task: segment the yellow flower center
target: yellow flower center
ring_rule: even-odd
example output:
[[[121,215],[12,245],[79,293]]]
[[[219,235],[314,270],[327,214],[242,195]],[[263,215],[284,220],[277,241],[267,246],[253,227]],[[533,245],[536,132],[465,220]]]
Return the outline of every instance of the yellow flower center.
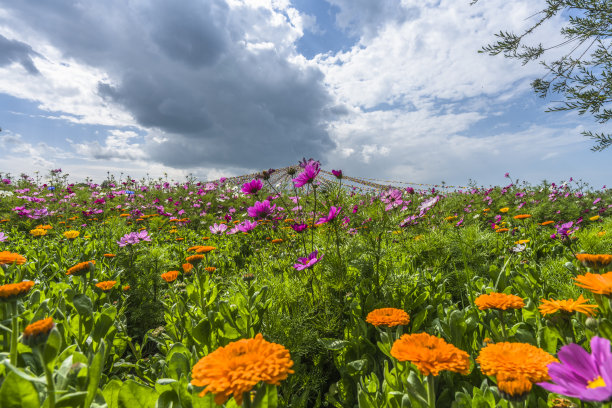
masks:
[[[595,388],[604,387],[607,385],[606,384],[601,376],[598,376],[597,378],[593,380],[588,382],[587,388]]]

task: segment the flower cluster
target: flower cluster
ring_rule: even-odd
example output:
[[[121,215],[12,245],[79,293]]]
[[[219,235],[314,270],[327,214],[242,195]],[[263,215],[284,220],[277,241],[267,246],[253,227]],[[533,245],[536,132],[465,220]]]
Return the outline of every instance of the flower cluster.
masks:
[[[142,241],[151,241],[151,238],[146,230],[143,230],[139,232],[132,232],[124,235],[117,243],[120,247],[124,247],[128,245],[134,245]]]

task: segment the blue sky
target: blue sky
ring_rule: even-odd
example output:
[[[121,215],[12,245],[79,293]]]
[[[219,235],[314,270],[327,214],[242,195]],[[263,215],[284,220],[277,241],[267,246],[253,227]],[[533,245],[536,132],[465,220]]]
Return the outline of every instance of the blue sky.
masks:
[[[304,156],[320,159],[326,168],[342,168],[347,175],[402,182],[464,184],[471,180],[483,185],[504,183],[503,173],[531,182],[583,179],[597,188],[612,182],[610,152],[591,153],[591,142],[580,135],[580,130],[608,131],[589,116],[581,117],[574,112],[545,113],[551,101],[535,97],[528,83],[542,73],[542,67],[476,53],[501,30],[519,31],[533,22],[533,13],[545,7],[542,0],[482,0],[474,6],[462,0],[207,0],[128,2],[122,0],[69,2],[55,0],[0,1],[0,172],[16,174],[62,168],[75,179],[103,179],[108,172],[157,177],[167,174],[178,179],[190,174],[205,180],[294,164]],[[559,16],[534,34],[533,42],[551,46],[560,41],[559,28],[565,21]]]

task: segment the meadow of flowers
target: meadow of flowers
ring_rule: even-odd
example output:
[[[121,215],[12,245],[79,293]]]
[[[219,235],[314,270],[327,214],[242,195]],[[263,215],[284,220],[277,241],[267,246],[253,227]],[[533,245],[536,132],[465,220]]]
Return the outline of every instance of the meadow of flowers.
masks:
[[[318,161],[306,160],[283,171],[283,179],[270,170],[248,179],[222,179],[215,182],[153,180],[110,177],[98,186],[90,181],[70,185],[60,169],[53,170],[45,180],[3,175],[0,187],[0,407],[321,407],[609,407],[612,400],[612,231],[612,190],[572,181],[531,186],[506,176],[506,186],[451,188],[440,186],[393,187],[358,189],[347,184],[351,178],[334,169],[326,179]]]

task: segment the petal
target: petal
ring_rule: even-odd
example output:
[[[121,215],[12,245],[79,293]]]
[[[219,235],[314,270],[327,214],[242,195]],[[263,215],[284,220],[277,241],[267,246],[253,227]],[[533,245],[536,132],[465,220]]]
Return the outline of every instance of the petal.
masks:
[[[591,339],[590,343],[592,352],[591,354],[593,358],[597,365],[599,365],[608,360],[612,355],[610,351],[610,340],[601,337],[595,336]]]
[[[558,354],[559,359],[569,368],[583,376],[590,379],[596,378],[599,374],[595,363],[591,355],[580,346],[576,344],[570,344],[562,347]]]

